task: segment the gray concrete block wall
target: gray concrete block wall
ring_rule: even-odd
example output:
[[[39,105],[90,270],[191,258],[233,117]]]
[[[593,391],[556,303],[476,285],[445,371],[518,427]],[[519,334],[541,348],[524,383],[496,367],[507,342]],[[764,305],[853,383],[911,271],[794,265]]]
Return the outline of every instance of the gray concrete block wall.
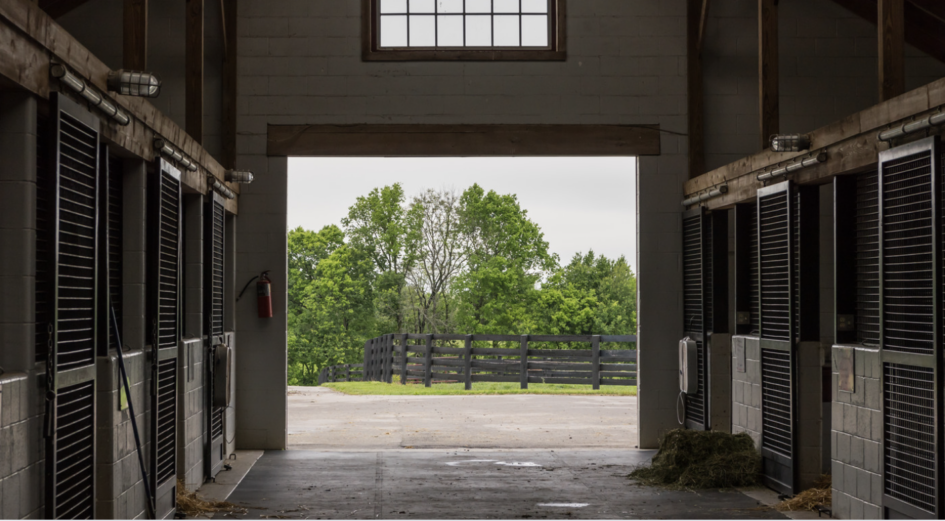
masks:
[[[841,519],[881,519],[883,515],[882,503],[883,489],[882,475],[883,439],[883,425],[881,407],[881,358],[878,350],[856,346],[833,345],[834,370],[831,383],[833,396],[831,429],[833,494],[833,515]],[[839,390],[837,354],[841,350],[854,350],[854,393]]]
[[[179,424],[178,431],[178,477],[183,479],[188,490],[196,490],[205,481],[204,464],[204,445],[206,441],[205,388],[205,373],[206,367],[203,341],[199,339],[186,339],[181,342],[179,354],[178,409]]]
[[[818,0],[794,0],[779,3],[781,132],[808,132],[878,103],[877,56],[877,27],[835,3]],[[759,125],[757,48],[758,42],[757,3],[738,0],[721,0],[711,4],[704,45],[707,168],[711,170],[761,150]],[[907,45],[907,89],[913,89],[945,76],[945,65]]]
[[[732,363],[732,334],[714,334],[710,337],[709,362],[710,384],[711,388],[709,406],[710,420],[710,426],[713,431],[731,432],[732,422]]]
[[[5,373],[0,376],[0,519],[41,519],[45,517],[44,512],[45,442],[43,436],[44,402],[36,378],[25,373]]]
[[[126,351],[123,355],[131,393],[129,401],[131,407],[120,410],[120,397],[122,384],[116,352],[107,357],[99,357],[96,387],[97,400],[96,431],[96,517],[107,519],[134,519],[146,514],[146,494],[130,414],[133,407],[141,444],[141,448],[147,471],[151,472],[151,460],[150,431],[151,427],[149,373],[146,353],[139,349]]]
[[[731,372],[732,378],[732,433],[736,434],[744,432],[750,435],[754,439],[756,447],[760,450],[761,446],[762,423],[761,414],[762,399],[761,378],[761,360],[760,343],[758,337],[737,335],[732,338],[732,351],[733,355]],[[739,363],[738,358],[743,351],[745,359],[744,372],[738,371]]]

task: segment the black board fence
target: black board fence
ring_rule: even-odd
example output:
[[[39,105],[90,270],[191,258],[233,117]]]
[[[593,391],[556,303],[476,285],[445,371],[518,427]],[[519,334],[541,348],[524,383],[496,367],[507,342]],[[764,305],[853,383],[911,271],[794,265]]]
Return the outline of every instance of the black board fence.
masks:
[[[363,364],[343,364],[324,368],[320,371],[319,376],[318,384],[340,382],[363,381]]]
[[[364,363],[358,365],[363,381],[397,382],[404,384],[410,381],[422,382],[428,388],[435,382],[462,382],[469,391],[476,382],[517,382],[526,390],[529,383],[590,385],[594,389],[613,385],[636,386],[637,351],[633,349],[603,350],[601,343],[633,344],[637,341],[635,335],[448,335],[426,334],[388,334],[366,341],[364,349]],[[325,368],[320,375],[320,383],[355,380],[350,375],[354,365]],[[516,348],[475,347],[474,343],[516,343]],[[548,349],[543,346],[563,343],[578,344],[584,349]],[[341,377],[339,371],[346,371]]]

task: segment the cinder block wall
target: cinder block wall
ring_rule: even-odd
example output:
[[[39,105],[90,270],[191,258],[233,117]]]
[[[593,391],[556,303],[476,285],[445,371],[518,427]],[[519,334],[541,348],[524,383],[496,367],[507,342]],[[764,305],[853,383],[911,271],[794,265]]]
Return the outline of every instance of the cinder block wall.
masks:
[[[743,432],[748,433],[755,441],[756,446],[760,451],[761,445],[761,434],[762,430],[761,409],[762,404],[760,343],[757,336],[733,336],[733,343],[732,350],[733,356],[731,373],[732,377],[732,433],[737,434]]]
[[[203,341],[199,339],[184,339],[179,352],[178,412],[179,422],[178,433],[179,439],[178,448],[178,477],[184,480],[188,490],[195,490],[201,486],[205,480],[204,467],[204,444],[206,439],[205,392],[205,362]]]
[[[6,373],[0,376],[0,516],[4,519],[41,519],[45,517],[43,500],[45,472],[45,447],[43,435],[44,401],[35,376],[22,373]]]
[[[882,460],[883,422],[881,408],[881,363],[878,349],[837,345],[833,347],[833,372],[831,385],[833,394],[831,431],[832,461],[833,515],[841,519],[879,519],[883,518],[882,505],[883,488],[882,473]],[[854,358],[854,393],[839,390],[838,353],[842,350],[852,350]]]
[[[808,132],[878,103],[877,57],[878,51],[876,26],[860,18],[834,2],[821,0],[792,0],[779,3],[779,18],[781,131],[785,133]],[[707,168],[711,170],[760,151],[758,84],[758,39],[757,2],[738,0],[719,0],[711,2],[703,52],[705,63],[705,120]],[[907,45],[906,70],[908,91],[945,76],[945,65]]]

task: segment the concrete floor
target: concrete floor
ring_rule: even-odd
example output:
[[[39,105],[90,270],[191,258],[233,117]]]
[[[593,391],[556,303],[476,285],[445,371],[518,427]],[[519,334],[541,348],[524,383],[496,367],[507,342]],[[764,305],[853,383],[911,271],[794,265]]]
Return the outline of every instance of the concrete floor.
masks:
[[[638,444],[636,420],[637,398],[630,396],[502,395],[498,396],[350,396],[322,387],[289,387],[289,449],[348,450],[365,450],[445,448],[516,448],[539,449],[636,448]]]
[[[348,396],[323,388],[290,388],[290,451],[264,453],[229,496],[231,502],[248,508],[248,514],[227,517],[281,519],[650,519],[785,519],[781,515],[739,491],[671,491],[637,485],[626,477],[634,467],[649,460],[655,451],[635,450],[636,398],[517,395],[454,397],[408,397]],[[776,495],[765,489],[758,498]]]
[[[669,491],[636,485],[625,477],[632,468],[652,457],[653,451],[627,450],[455,450],[431,449],[366,452],[320,451],[301,450],[265,453],[229,498],[231,502],[250,508],[246,518],[291,519],[510,519],[514,518],[599,519],[785,519],[780,513],[761,507],[759,502],[737,491]]]

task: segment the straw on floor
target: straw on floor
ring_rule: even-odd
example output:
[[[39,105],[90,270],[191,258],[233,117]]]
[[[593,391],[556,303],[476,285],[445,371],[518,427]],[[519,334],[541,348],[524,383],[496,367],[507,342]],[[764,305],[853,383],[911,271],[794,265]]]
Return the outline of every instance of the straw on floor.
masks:
[[[775,506],[776,510],[781,511],[816,511],[817,506],[831,507],[832,499],[832,483],[830,475],[824,475],[815,483],[813,488],[804,491],[790,499],[783,501]]]
[[[247,513],[246,509],[225,501],[208,501],[199,497],[195,491],[187,491],[182,480],[178,480],[177,493],[177,510],[181,513],[189,517],[195,517],[204,516],[207,514],[224,512],[231,513]]]

